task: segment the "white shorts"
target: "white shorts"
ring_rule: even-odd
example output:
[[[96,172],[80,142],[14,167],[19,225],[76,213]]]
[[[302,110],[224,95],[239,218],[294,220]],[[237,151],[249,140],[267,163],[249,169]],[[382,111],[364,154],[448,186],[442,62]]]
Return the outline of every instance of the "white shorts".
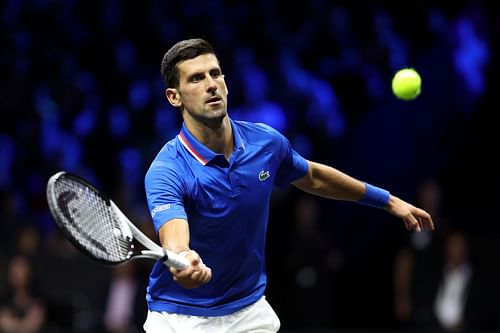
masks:
[[[259,301],[229,315],[212,317],[205,317],[179,314],[173,313],[149,311],[144,326],[145,333],[265,333],[278,332],[280,326],[280,322],[278,317],[263,295]]]

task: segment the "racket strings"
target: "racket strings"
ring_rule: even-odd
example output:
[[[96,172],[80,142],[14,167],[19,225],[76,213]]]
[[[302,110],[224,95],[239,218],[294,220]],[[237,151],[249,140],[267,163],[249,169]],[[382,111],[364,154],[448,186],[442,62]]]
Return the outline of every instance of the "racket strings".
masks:
[[[55,193],[55,197],[57,201],[56,206],[62,216],[61,221],[77,243],[97,258],[112,262],[120,262],[128,259],[131,253],[131,239],[127,239],[123,232],[123,228],[119,220],[112,211],[107,201],[94,189],[71,178],[60,177],[54,187]]]

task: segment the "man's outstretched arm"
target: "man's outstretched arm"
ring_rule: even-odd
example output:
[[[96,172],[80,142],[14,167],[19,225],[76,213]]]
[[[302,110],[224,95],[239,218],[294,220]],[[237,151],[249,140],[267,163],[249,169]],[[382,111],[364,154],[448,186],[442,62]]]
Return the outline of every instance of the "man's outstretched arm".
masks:
[[[419,231],[426,229],[433,230],[434,226],[431,216],[425,211],[416,207],[384,190],[356,179],[332,167],[319,163],[308,161],[308,170],[305,176],[293,182],[293,185],[302,190],[309,193],[330,199],[351,201],[384,209],[395,216],[402,218],[407,229]]]

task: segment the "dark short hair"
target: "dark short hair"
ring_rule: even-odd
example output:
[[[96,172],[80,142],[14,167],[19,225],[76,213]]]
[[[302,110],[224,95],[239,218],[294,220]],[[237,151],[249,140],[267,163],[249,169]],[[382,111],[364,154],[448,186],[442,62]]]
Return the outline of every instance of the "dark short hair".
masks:
[[[181,62],[187,60],[192,59],[200,55],[207,54],[215,54],[213,47],[206,40],[199,38],[190,39],[179,41],[166,52],[162,60],[161,67],[161,74],[166,87],[171,88],[176,88],[179,84],[179,73],[176,65]]]

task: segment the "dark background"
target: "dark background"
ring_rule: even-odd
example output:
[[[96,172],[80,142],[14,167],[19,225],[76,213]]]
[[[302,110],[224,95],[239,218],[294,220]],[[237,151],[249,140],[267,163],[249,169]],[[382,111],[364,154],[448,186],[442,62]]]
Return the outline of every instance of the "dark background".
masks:
[[[35,274],[36,295],[45,303],[47,332],[111,332],[103,319],[115,270],[80,256],[59,234],[48,211],[44,195],[46,180],[59,169],[80,174],[112,197],[135,222],[153,237],[144,195],[143,176],[160,147],[177,134],[181,124],[180,114],[166,103],[159,67],[164,52],[180,39],[202,37],[211,42],[218,53],[229,90],[229,112],[232,118],[265,122],[282,131],[305,158],[328,164],[353,176],[382,187],[403,198],[432,211],[437,227],[424,256],[416,256],[413,284],[418,286],[426,315],[397,316],[394,298],[396,260],[402,252],[420,253],[415,236],[407,232],[399,220],[382,211],[350,203],[330,201],[305,195],[292,188],[278,189],[273,196],[268,237],[268,298],[282,320],[282,331],[412,330],[437,328],[431,311],[437,285],[424,279],[439,275],[444,266],[443,241],[454,230],[466,236],[479,291],[471,288],[467,325],[469,331],[497,331],[500,311],[498,304],[498,157],[498,129],[494,120],[497,102],[499,8],[494,1],[424,1],[391,3],[382,1],[338,1],[316,0],[298,3],[283,1],[117,1],[37,0],[33,1],[0,1],[0,297],[10,295],[6,274],[9,261],[19,253],[29,257]],[[404,66],[418,69],[423,81],[421,95],[413,101],[400,101],[391,94],[391,77]],[[145,313],[144,293],[150,262],[130,264],[137,289],[133,314],[126,328],[113,332],[134,332],[141,327]],[[431,181],[439,194],[437,207],[428,208],[420,192]]]

